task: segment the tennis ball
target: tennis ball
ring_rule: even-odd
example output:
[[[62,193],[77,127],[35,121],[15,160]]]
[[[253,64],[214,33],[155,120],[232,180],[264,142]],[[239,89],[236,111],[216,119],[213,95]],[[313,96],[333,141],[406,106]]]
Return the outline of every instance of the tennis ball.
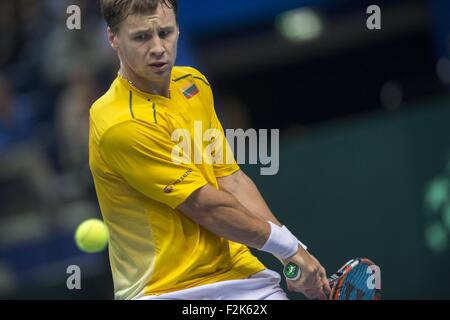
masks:
[[[109,233],[107,228],[103,221],[96,219],[88,219],[80,224],[77,228],[75,234],[75,241],[77,245],[80,250],[89,253],[95,253],[104,250],[108,243]]]

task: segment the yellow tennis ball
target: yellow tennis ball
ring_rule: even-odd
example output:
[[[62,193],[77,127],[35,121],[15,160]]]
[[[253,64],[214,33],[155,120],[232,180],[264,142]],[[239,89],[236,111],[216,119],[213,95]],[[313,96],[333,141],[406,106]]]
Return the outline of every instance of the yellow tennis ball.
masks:
[[[88,219],[80,224],[77,229],[75,233],[75,241],[79,249],[85,252],[90,253],[95,253],[104,250],[108,243],[109,233],[107,228],[103,221],[96,219]]]

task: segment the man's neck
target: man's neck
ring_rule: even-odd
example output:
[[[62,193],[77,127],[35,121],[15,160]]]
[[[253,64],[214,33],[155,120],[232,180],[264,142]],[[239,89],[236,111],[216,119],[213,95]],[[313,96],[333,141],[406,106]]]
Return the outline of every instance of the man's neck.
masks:
[[[122,66],[119,70],[119,74],[133,86],[141,91],[155,95],[164,96],[162,97],[170,98],[170,92],[169,88],[170,82],[170,78],[159,82],[150,82],[146,80],[139,77],[132,72],[127,72]]]

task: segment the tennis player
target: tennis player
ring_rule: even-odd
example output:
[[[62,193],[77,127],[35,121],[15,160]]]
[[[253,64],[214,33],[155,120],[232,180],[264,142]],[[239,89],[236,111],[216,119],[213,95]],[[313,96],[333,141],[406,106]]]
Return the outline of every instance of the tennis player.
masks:
[[[110,231],[109,254],[116,299],[288,299],[280,284],[280,274],[268,269],[250,252],[249,247],[272,253],[286,265],[291,262],[298,266],[300,277],[287,283],[289,290],[301,292],[311,299],[322,299],[329,288],[325,270],[296,237],[274,217],[255,185],[242,171],[236,163],[177,163],[171,156],[177,145],[172,139],[173,130],[184,128],[194,136],[194,121],[201,121],[203,133],[210,129],[223,130],[215,112],[210,84],[203,74],[191,67],[174,67],[179,35],[176,0],[101,0],[101,9],[108,26],[108,38],[120,61],[120,69],[109,90],[93,104],[90,113],[90,165],[103,218]],[[222,134],[224,149],[230,148]]]

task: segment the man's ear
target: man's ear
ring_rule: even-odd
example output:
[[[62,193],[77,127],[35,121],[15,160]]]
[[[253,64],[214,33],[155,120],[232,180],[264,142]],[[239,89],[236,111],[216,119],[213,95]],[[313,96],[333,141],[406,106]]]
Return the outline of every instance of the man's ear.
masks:
[[[107,27],[108,39],[109,42],[112,48],[116,51],[119,46],[118,43],[117,34],[109,27]]]

